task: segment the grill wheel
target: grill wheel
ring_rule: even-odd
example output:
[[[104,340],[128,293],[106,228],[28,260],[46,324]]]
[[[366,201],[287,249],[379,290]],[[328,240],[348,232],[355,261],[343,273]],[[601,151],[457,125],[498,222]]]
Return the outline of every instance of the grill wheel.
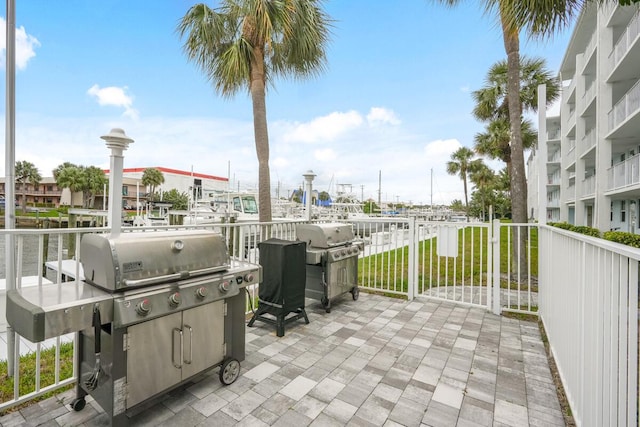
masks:
[[[219,378],[221,383],[225,385],[229,385],[233,383],[239,377],[240,371],[240,363],[237,359],[233,358],[228,358],[222,363],[219,374]]]

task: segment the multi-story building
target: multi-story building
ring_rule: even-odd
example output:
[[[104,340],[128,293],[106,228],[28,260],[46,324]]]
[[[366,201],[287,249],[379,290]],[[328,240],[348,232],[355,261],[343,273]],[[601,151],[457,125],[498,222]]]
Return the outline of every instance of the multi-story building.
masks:
[[[633,232],[638,232],[640,199],[640,5],[620,7],[616,2],[609,2],[601,8],[594,2],[590,2],[579,17],[560,68],[559,74],[563,83],[559,117],[547,117],[546,111],[539,114],[539,146],[529,159],[529,192],[539,194],[537,208],[533,210],[535,218],[591,226],[604,231],[612,229]]]
[[[162,172],[165,182],[156,188],[156,192],[168,191],[172,189],[187,193],[194,199],[208,199],[213,198],[212,193],[228,190],[228,178],[161,167],[155,167]],[[31,184],[16,184],[15,196],[18,202],[22,205],[22,198],[26,197],[26,206],[39,207],[82,206],[83,201],[81,192],[71,193],[68,188],[64,189],[59,189],[53,177],[44,177],[36,187]],[[148,190],[142,183],[142,176],[146,168],[130,168],[123,171],[123,184],[122,189],[123,205],[133,208],[148,201]],[[105,190],[95,196],[94,209],[101,209],[106,206]],[[0,195],[5,195],[5,177],[0,179]]]

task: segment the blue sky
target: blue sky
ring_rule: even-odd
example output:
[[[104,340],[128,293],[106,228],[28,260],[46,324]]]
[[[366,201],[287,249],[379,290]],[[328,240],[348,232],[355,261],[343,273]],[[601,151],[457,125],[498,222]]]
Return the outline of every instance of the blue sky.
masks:
[[[311,168],[317,175],[313,187],[335,193],[337,184],[350,184],[358,197],[378,199],[378,178],[381,173],[381,200],[420,203],[448,203],[453,199],[463,199],[462,181],[446,174],[445,163],[459,146],[473,146],[473,136],[484,127],[473,119],[471,92],[482,87],[488,67],[505,57],[500,29],[493,16],[484,14],[477,1],[469,1],[451,10],[428,0],[377,1],[373,0],[327,0],[323,6],[334,22],[326,72],[307,81],[277,80],[267,95],[272,191],[283,196],[303,184],[302,174]],[[114,127],[122,127],[135,142],[125,152],[124,167],[161,166],[221,176],[229,174],[234,188],[257,189],[257,163],[253,139],[251,102],[244,92],[230,100],[219,97],[194,64],[187,62],[175,26],[195,0],[48,0],[32,1],[16,0],[17,52],[16,99],[16,159],[33,162],[43,176],[51,176],[51,170],[64,161],[108,168],[110,154],[100,137]],[[556,74],[571,34],[567,31],[546,42],[521,41],[521,53],[546,58],[548,68]],[[1,10],[2,73],[1,96],[5,98],[5,8]],[[4,176],[4,153],[2,149],[0,171]],[[3,131],[5,102],[1,105]]]

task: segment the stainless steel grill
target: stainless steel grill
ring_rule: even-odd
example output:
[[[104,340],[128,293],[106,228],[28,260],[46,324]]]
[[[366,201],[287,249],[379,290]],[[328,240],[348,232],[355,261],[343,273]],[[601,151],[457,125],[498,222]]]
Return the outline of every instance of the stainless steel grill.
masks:
[[[238,376],[245,349],[245,296],[241,291],[245,286],[260,283],[262,268],[258,265],[230,261],[223,237],[214,232],[198,230],[145,233],[137,232],[117,235],[86,234],[81,241],[80,256],[84,274],[84,282],[23,289],[9,292],[7,296],[7,320],[21,336],[35,342],[71,332],[77,332],[78,377],[77,396],[71,406],[78,411],[84,408],[87,395],[91,395],[109,416],[113,425],[126,425],[132,409],[186,382],[205,371],[220,365],[220,379],[223,384],[233,383]]]
[[[306,242],[306,287],[305,296],[320,301],[326,312],[330,312],[333,299],[348,292],[352,294],[353,300],[357,300],[359,296],[357,266],[357,259],[362,250],[362,242],[354,238],[353,230],[351,224],[337,223],[322,223],[320,224],[299,224],[296,228],[296,233],[298,240]]]

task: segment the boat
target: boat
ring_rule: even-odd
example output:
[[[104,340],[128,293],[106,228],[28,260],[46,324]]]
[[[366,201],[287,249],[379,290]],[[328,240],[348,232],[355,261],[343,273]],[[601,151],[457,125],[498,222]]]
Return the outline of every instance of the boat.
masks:
[[[171,203],[159,202],[149,202],[145,205],[144,209],[138,208],[135,216],[132,221],[127,221],[122,225],[130,225],[136,227],[159,226],[165,226],[170,225],[169,216],[169,210],[172,205]]]

